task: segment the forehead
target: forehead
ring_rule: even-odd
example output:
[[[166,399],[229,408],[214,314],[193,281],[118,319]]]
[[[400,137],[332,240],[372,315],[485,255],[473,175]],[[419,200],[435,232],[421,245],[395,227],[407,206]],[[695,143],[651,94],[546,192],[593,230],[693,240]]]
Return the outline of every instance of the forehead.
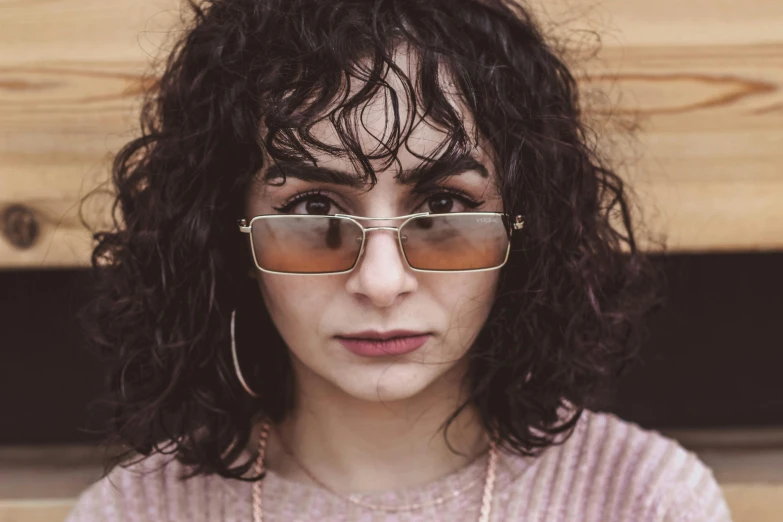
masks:
[[[357,157],[367,162],[373,172],[379,173],[397,168],[397,172],[411,170],[422,163],[443,157],[456,131],[435,123],[430,115],[425,114],[425,101],[418,90],[421,85],[420,61],[417,53],[405,47],[397,47],[392,54],[392,65],[383,72],[381,82],[368,86],[366,82],[352,77],[349,82],[343,81],[342,89],[322,115],[309,129],[307,139],[302,139],[301,133],[296,133],[299,142],[317,165],[346,172],[357,172]],[[437,77],[441,104],[447,108],[453,122],[459,126],[468,140],[460,157],[469,154],[485,164],[487,153],[476,138],[474,118],[467,108],[451,75],[444,65],[438,64]],[[361,76],[367,76],[373,64],[366,60],[358,62]],[[361,97],[362,89],[375,88],[371,97]],[[361,98],[359,105],[350,103],[358,93]],[[341,105],[347,99],[349,104]]]

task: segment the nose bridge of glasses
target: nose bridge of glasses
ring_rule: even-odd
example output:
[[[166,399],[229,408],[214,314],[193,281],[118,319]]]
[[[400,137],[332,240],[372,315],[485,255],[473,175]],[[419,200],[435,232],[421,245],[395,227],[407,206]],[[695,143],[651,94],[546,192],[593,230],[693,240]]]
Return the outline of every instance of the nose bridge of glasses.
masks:
[[[373,227],[364,227],[364,233],[379,230],[387,230],[392,231],[399,236],[400,241],[404,244],[407,240],[406,236],[399,233],[400,227],[382,226],[377,226]]]
[[[399,230],[400,227],[385,226],[375,226],[371,227],[363,227],[366,232],[368,231],[381,230],[388,230],[395,231]]]
[[[387,230],[399,235],[400,242],[405,243],[407,238],[403,235],[399,233],[400,229],[410,220],[415,217],[426,216],[431,213],[425,212],[423,213],[418,213],[398,216],[386,217],[369,217],[337,214],[337,216],[349,218],[358,222],[363,229],[365,233],[380,230]],[[368,226],[362,221],[369,221],[371,224],[380,221],[395,221],[402,222],[397,226],[380,225],[374,226]],[[361,237],[357,239],[361,242]]]

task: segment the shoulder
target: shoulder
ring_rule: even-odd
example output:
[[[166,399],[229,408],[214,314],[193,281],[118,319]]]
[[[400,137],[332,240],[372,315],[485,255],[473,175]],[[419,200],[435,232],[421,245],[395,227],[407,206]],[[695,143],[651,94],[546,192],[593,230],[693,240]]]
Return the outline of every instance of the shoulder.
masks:
[[[611,413],[598,413],[587,411],[583,420],[581,446],[594,453],[593,457],[583,457],[593,461],[596,480],[604,481],[610,490],[622,497],[613,499],[613,505],[626,509],[629,515],[637,513],[646,519],[667,522],[684,521],[728,521],[731,517],[723,495],[711,469],[694,453],[681,446],[676,440],[669,438],[654,430],[645,429],[634,423],[626,421]],[[600,455],[600,460],[591,460]]]
[[[106,476],[94,483],[82,492],[64,522],[90,522],[203,521],[225,521],[224,506],[238,503],[225,497],[237,495],[222,477],[198,475],[185,479],[186,467],[169,455],[156,453],[142,460],[134,459],[131,463],[116,467]]]
[[[645,429],[634,423],[626,421],[613,414],[585,411],[576,426],[572,435],[561,444],[546,449],[540,456],[528,480],[532,482],[528,487],[540,488],[547,501],[536,500],[538,504],[547,504],[546,509],[559,511],[562,517],[557,520],[680,522],[729,522],[731,517],[727,504],[712,471],[692,452],[684,448],[676,441],[653,430]]]

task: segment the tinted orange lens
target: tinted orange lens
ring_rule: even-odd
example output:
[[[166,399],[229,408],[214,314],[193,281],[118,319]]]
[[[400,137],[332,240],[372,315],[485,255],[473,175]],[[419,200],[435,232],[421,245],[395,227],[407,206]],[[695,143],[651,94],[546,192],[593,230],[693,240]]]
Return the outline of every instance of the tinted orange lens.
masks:
[[[356,222],[343,218],[324,216],[286,216],[258,218],[251,223],[252,243],[257,263],[262,269],[279,272],[302,273],[318,273],[341,272],[351,269],[356,261],[361,247],[362,229]]]
[[[502,215],[489,213],[460,215],[442,214],[413,218],[404,225],[400,231],[404,252],[409,263],[414,268],[425,270],[460,270],[483,269],[498,267],[504,263],[509,245],[508,237]]]

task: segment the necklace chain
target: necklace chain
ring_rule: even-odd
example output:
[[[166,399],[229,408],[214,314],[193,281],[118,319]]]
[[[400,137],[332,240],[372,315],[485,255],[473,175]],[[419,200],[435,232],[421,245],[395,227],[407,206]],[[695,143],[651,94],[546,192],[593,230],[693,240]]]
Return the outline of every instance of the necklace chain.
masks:
[[[478,481],[477,479],[459,490],[452,491],[449,495],[444,496],[430,502],[399,506],[386,506],[367,503],[349,496],[342,495],[319,480],[283,445],[284,451],[293,458],[299,466],[314,482],[334,495],[356,505],[389,512],[410,511],[433,505],[440,505],[447,501],[460,495],[475,485]],[[488,522],[491,510],[497,463],[497,451],[495,441],[491,440],[479,522]],[[267,440],[271,427],[269,422],[265,422],[260,432],[258,456],[253,469],[255,475],[259,475],[264,469],[264,459]],[[253,508],[253,522],[263,522],[263,512],[261,488],[261,480],[256,480],[253,484],[252,492]]]
[[[344,495],[338,492],[317,478],[293,453],[285,444],[281,444],[284,451],[289,455],[311,480],[337,497],[356,505],[379,511],[393,512],[410,511],[416,510],[435,505],[440,505],[447,501],[460,495],[473,487],[479,482],[480,478],[473,480],[469,484],[451,492],[445,496],[439,497],[432,501],[424,503],[418,503],[399,506],[383,505],[374,504],[360,500],[351,495]]]

